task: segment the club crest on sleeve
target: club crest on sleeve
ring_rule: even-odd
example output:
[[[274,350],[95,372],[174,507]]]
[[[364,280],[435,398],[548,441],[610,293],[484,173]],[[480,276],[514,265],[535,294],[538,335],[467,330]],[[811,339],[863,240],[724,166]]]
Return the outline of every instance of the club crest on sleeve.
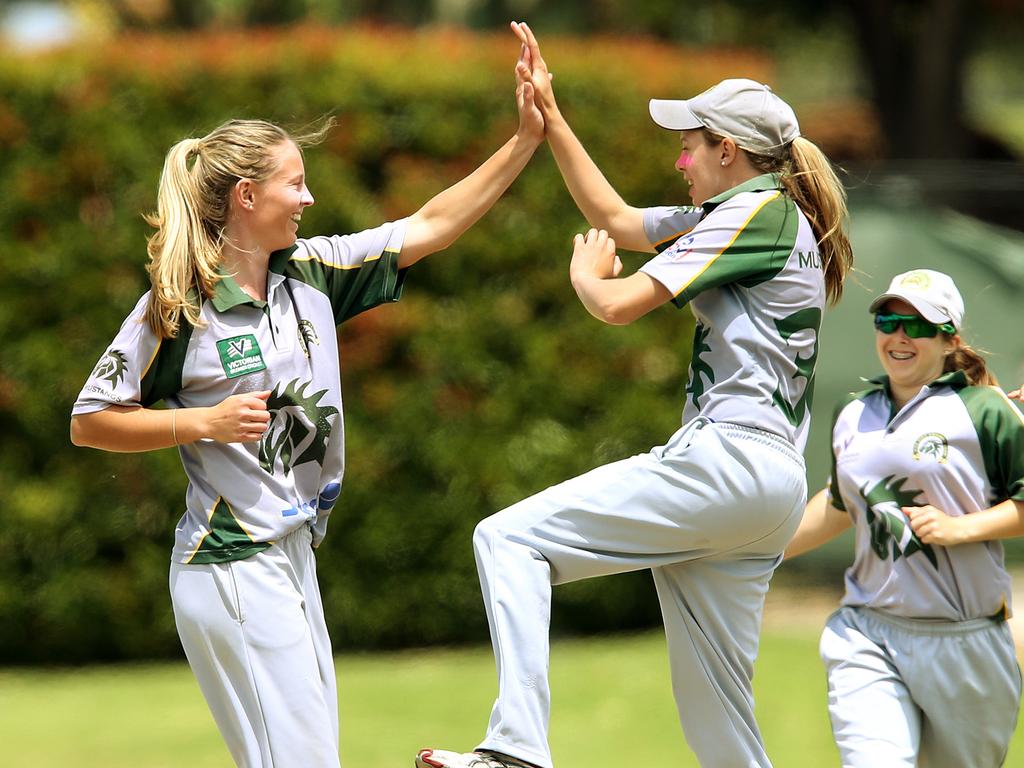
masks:
[[[246,334],[239,336],[220,340],[216,342],[220,360],[226,376],[229,378],[233,378],[267,369],[262,354],[255,336],[251,334]]]
[[[917,438],[913,446],[912,457],[918,462],[924,458],[930,458],[941,464],[947,463],[948,457],[948,441],[946,437],[939,433],[932,432],[924,434]]]
[[[110,382],[113,387],[116,387],[124,377],[127,366],[127,361],[126,357],[120,350],[111,348],[103,355],[92,372],[92,377],[102,379]]]
[[[681,260],[690,253],[691,247],[695,241],[696,235],[689,235],[680,238],[673,243],[670,252],[668,256],[676,260]]]

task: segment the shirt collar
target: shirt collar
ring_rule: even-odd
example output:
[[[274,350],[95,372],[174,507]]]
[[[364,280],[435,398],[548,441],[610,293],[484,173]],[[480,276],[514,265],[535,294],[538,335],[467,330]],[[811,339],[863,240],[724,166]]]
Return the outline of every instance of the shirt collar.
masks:
[[[777,173],[766,173],[752,178],[705,201],[702,207],[705,211],[709,211],[738,194],[745,192],[752,192],[782,189],[781,179]]]
[[[965,372],[961,370],[956,370],[944,373],[927,385],[930,389],[942,385],[947,385],[954,389],[958,390],[970,385]],[[890,391],[889,382],[889,377],[886,375],[882,375],[869,379],[868,383],[872,385],[869,389],[872,391],[883,391],[888,395]]]
[[[258,308],[266,307],[266,302],[256,300],[243,291],[231,275],[219,270],[220,278],[214,287],[213,295],[211,301],[215,309],[219,312],[224,312],[241,305],[248,305]]]

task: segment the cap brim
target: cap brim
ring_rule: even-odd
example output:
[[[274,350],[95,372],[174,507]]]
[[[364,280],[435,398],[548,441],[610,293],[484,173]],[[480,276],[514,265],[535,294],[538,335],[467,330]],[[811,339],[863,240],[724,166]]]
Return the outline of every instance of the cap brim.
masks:
[[[880,296],[873,301],[869,308],[869,312],[874,313],[888,300],[895,299],[904,301],[911,305],[928,322],[935,324],[952,323],[952,319],[943,312],[930,303],[915,295],[890,292]]]
[[[669,100],[651,99],[649,103],[649,112],[654,122],[661,127],[671,130],[691,130],[703,127],[703,123],[697,118],[689,108],[686,101],[680,100]]]

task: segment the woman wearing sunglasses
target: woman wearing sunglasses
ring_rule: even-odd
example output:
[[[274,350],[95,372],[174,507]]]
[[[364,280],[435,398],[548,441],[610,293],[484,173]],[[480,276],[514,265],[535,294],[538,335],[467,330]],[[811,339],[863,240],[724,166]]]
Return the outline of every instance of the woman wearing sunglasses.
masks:
[[[949,276],[930,270],[915,270],[894,277],[887,291],[873,302],[876,349],[886,375],[872,380],[868,389],[851,395],[837,407],[832,434],[833,466],[829,486],[809,502],[802,522],[786,553],[788,558],[816,547],[853,525],[856,530],[854,563],[846,572],[846,592],[839,610],[828,620],[819,648],[827,670],[830,716],[843,767],[986,767],[1002,766],[1016,722],[1022,683],[1006,618],[1010,612],[1010,579],[1003,562],[1001,539],[1024,534],[1024,424],[1020,413],[998,388],[982,357],[961,340],[964,302]]]

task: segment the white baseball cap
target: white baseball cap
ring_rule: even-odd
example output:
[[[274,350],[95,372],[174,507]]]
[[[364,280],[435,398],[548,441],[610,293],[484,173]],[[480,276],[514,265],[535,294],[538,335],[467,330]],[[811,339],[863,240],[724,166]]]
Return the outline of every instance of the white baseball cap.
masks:
[[[925,319],[933,324],[951,323],[957,331],[961,330],[964,314],[964,302],[952,279],[944,273],[927,269],[916,269],[894,276],[887,291],[875,299],[868,309],[873,313],[889,299],[900,299],[911,305]]]
[[[726,79],[693,98],[686,100],[669,100],[651,99],[648,109],[655,124],[671,130],[690,130],[704,127],[717,134],[730,137],[742,148],[760,154],[775,154],[781,148],[800,136],[798,121],[792,108],[784,101],[773,93],[769,86],[747,79]]]

